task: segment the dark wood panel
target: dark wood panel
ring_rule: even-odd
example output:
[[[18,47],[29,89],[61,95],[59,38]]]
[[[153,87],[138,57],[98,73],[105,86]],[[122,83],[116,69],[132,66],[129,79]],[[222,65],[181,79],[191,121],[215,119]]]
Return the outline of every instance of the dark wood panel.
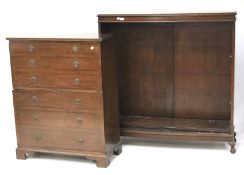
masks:
[[[16,129],[17,129],[17,134],[18,146],[23,147],[38,147],[47,148],[66,149],[70,150],[71,149],[77,150],[96,151],[104,151],[104,140],[103,133],[99,133],[96,131],[86,130],[82,130],[75,132],[73,130],[73,132],[68,129],[41,128],[37,129],[38,128],[30,128],[25,126],[19,125],[18,125]]]
[[[224,22],[222,23],[197,23],[179,24],[175,25],[174,43],[175,67],[175,117],[192,118],[196,117],[197,115],[201,118],[212,119],[223,119],[230,120],[230,73],[232,53],[231,35],[232,31],[232,22]]]
[[[117,61],[115,53],[115,46],[116,44],[114,39],[104,41],[101,45],[102,55],[101,61],[102,60],[101,66],[102,68],[102,80],[103,88],[104,110],[104,121],[105,137],[107,144],[106,150],[109,152],[113,149],[114,145],[118,143],[120,140],[120,132],[119,127],[120,129],[119,120],[119,115],[118,94],[118,68]]]
[[[230,120],[230,112],[229,114],[230,103],[228,97],[224,96],[213,96],[195,95],[189,96],[191,95],[180,95],[176,94],[175,99],[175,110],[176,108],[175,118],[190,118],[195,119],[193,118],[206,119],[223,119]]]
[[[140,116],[121,116],[121,128],[147,129],[154,131],[171,131],[194,132],[225,133],[230,133],[230,121],[226,120],[212,120],[194,119],[172,118],[162,117]]]
[[[176,92],[175,90],[176,95],[183,96],[181,95],[188,96],[186,95],[193,96],[201,96],[218,97],[224,97],[229,95],[230,91],[230,80],[229,78],[230,74],[221,74],[223,75],[211,73],[206,72],[207,73],[192,73],[188,74],[183,73],[181,74],[176,74]]]
[[[231,116],[231,125],[233,129],[233,133],[234,131],[234,95],[235,79],[234,81],[235,73],[235,32],[236,28],[235,26],[235,22],[233,22],[232,25],[232,51],[231,68],[231,74],[230,83],[231,81],[230,89],[231,89],[230,91],[231,95],[230,100],[231,98],[231,110],[230,108]]]
[[[14,103],[14,107],[17,109],[39,109],[49,111],[57,111],[80,112],[87,112],[101,114],[102,116],[103,109],[103,105],[102,96],[100,93],[96,92],[77,92],[61,91],[57,91],[55,92],[38,90],[34,91],[18,90],[14,90],[13,93]]]
[[[171,116],[173,111],[173,82],[174,84],[173,75],[173,45],[172,41],[173,37],[172,26],[165,24],[161,25],[129,24],[119,24],[113,25],[107,24],[109,25],[103,25],[104,32],[114,32],[119,34],[117,40],[117,56],[119,67],[119,100],[120,112],[121,114],[138,115],[163,116]]]

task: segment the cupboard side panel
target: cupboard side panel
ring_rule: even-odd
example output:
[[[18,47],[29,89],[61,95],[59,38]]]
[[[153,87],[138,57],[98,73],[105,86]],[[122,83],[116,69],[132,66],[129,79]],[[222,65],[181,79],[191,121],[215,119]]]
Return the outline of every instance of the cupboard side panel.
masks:
[[[173,26],[170,24],[130,24],[126,23],[118,24],[112,24],[108,23],[106,24],[100,24],[100,32],[105,33],[116,33],[118,37],[116,42],[119,76],[119,104],[120,114],[125,115],[136,115],[160,117],[173,117],[174,82],[173,49]]]

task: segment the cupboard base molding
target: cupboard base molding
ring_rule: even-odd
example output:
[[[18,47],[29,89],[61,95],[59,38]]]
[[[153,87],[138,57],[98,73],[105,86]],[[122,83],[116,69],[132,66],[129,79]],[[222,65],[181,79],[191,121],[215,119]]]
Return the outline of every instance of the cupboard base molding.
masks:
[[[77,151],[71,150],[53,149],[32,148],[26,148],[18,147],[16,150],[16,158],[21,160],[25,160],[29,157],[32,157],[39,153],[43,153],[60,155],[75,156],[84,157],[89,160],[95,161],[97,167],[104,168],[108,167],[110,163],[110,160],[111,156],[120,154],[122,150],[121,142],[119,142],[119,143],[115,145],[113,149],[106,153],[95,152]]]
[[[230,151],[231,153],[235,153],[236,151],[235,147],[236,139],[234,134],[230,133],[213,133],[193,132],[189,132],[181,131],[177,132],[173,131],[164,131],[164,132],[151,129],[130,128],[129,128],[122,128],[121,131],[121,136],[127,137],[138,138],[154,139],[167,140],[187,141],[208,141],[221,142],[225,142],[229,144],[230,146]]]
[[[121,126],[121,135],[126,137],[149,138],[167,140],[178,140],[185,141],[183,140],[192,141],[208,141],[225,142],[229,144],[231,148],[230,150],[231,154],[236,152],[235,146],[236,140],[236,133],[234,132],[234,128],[229,128],[229,122],[224,120],[215,120],[193,119],[173,118],[161,117],[159,118],[147,116],[122,116],[120,120]]]

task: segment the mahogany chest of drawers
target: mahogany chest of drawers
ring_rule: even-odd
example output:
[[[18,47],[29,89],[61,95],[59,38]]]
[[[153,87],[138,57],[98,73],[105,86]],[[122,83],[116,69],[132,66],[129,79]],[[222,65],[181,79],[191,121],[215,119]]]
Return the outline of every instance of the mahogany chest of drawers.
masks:
[[[114,59],[113,36],[107,35],[99,38],[69,39],[8,38],[9,42],[11,59],[13,88],[13,96],[15,113],[16,129],[18,146],[17,151],[17,159],[26,159],[26,154],[41,153],[50,153],[83,156],[89,159],[97,161],[97,167],[105,167],[109,165],[111,155],[121,153],[118,111],[117,88],[116,59]]]

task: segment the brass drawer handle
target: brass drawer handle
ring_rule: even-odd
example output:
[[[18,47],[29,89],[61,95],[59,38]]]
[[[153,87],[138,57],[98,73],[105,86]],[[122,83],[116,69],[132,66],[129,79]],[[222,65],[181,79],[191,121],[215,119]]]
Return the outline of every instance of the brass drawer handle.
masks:
[[[28,44],[28,50],[29,52],[33,52],[34,51],[34,47],[31,43],[29,46]]]
[[[79,68],[80,66],[80,65],[79,61],[74,61],[73,64],[74,69],[75,68]]]
[[[38,77],[33,76],[32,78],[31,76],[31,81],[32,83],[36,83],[38,81],[37,78]]]
[[[39,116],[38,115],[34,115],[33,117],[33,121],[36,122],[40,121],[39,120]]]
[[[80,143],[84,143],[84,139],[81,138],[77,141]]]
[[[75,44],[72,48],[72,50],[75,54],[76,53],[79,51],[79,47],[76,45]]]
[[[81,83],[80,79],[77,78],[73,80],[74,85],[80,85],[80,81]]]
[[[33,103],[37,103],[39,100],[40,99],[36,96],[32,96],[32,101]]]
[[[36,135],[35,138],[36,141],[40,141],[41,140],[41,136],[40,135]]]
[[[81,103],[81,99],[77,98],[76,100],[75,98],[75,104],[80,104]]]
[[[75,120],[79,123],[83,122],[81,121],[83,120],[79,117]]]

